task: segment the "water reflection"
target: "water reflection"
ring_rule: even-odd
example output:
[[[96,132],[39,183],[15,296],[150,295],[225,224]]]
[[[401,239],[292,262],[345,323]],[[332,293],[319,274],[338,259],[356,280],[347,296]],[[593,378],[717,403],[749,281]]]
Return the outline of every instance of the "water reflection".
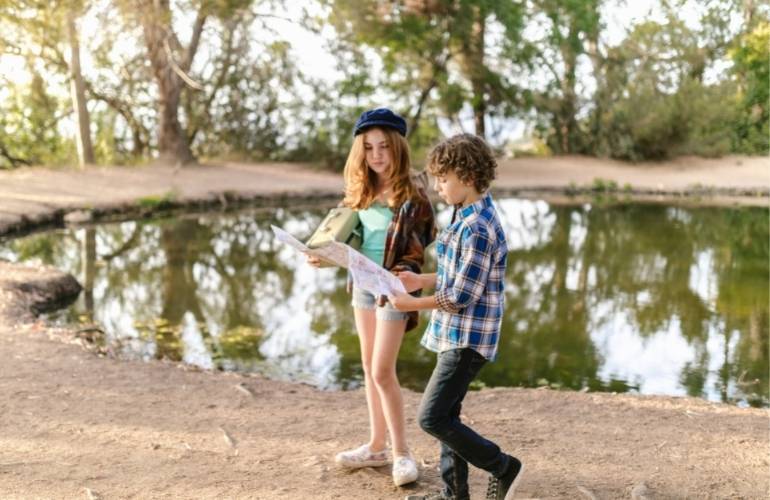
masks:
[[[552,206],[539,200],[505,199],[498,202],[510,248],[500,361],[484,368],[481,384],[617,391],[696,396],[757,406],[768,406],[768,213],[757,208],[725,209],[632,204],[608,206]],[[308,236],[325,211],[315,207],[186,217],[148,222],[131,222],[65,230],[8,241],[0,249],[0,257],[15,261],[40,261],[75,274],[86,288],[75,305],[57,315],[59,321],[99,325],[105,330],[107,347],[121,357],[177,360],[206,368],[261,372],[273,377],[305,381],[324,388],[346,388],[360,385],[361,370],[344,272],[333,269],[314,270],[273,239],[269,224],[280,225],[299,237]],[[407,338],[397,365],[403,385],[422,390],[432,368],[434,357],[418,345],[425,319]],[[437,219],[445,225],[451,213],[443,208]]]

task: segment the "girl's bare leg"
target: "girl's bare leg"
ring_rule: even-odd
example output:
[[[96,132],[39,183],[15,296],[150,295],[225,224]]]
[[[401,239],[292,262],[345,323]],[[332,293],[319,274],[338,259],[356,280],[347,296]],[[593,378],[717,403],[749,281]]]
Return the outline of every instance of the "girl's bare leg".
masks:
[[[370,437],[369,446],[372,451],[377,452],[385,449],[387,428],[386,421],[380,399],[372,374],[372,361],[375,348],[376,324],[375,311],[366,309],[354,308],[354,315],[360,343],[361,357],[365,379],[365,389],[370,425]]]
[[[372,377],[379,399],[380,407],[385,419],[392,443],[394,456],[409,454],[409,450],[406,444],[404,409],[402,394],[396,372],[396,361],[405,331],[406,320],[390,321],[376,320],[376,330],[371,360]]]

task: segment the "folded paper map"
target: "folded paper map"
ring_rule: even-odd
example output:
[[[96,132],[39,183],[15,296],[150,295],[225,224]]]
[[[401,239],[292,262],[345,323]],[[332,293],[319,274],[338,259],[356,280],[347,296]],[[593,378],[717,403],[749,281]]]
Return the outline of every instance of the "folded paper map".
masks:
[[[271,228],[279,241],[288,245],[297,251],[308,255],[312,255],[338,266],[346,268],[350,271],[355,286],[371,293],[376,296],[383,295],[392,295],[396,293],[407,293],[402,283],[397,277],[350,246],[339,242],[331,242],[323,246],[311,249],[281,228],[271,225]]]

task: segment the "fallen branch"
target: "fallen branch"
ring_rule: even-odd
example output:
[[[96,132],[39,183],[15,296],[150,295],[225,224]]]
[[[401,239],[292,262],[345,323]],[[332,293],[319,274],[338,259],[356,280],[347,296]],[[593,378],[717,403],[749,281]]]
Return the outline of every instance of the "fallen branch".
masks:
[[[85,489],[86,497],[90,500],[100,500],[101,498],[98,494],[89,488],[83,488]]]
[[[234,385],[236,389],[245,394],[251,397],[254,397],[254,393],[246,387],[241,383]]]
[[[589,490],[586,488],[582,486],[578,485],[577,487],[578,491],[587,497],[588,499],[593,500],[598,500],[596,496]]]
[[[232,436],[223,428],[219,426],[219,429],[223,434],[224,439],[227,444],[232,448],[236,448],[236,442]]]

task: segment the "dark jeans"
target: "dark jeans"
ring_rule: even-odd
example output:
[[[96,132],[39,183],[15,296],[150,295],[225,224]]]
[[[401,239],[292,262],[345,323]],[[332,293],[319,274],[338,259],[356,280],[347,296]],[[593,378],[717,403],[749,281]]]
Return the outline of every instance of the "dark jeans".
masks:
[[[460,414],[463,400],[472,381],[486,362],[485,358],[472,349],[465,348],[446,351],[438,355],[437,362],[423,396],[419,411],[419,424],[422,429],[438,439],[441,443],[440,469],[445,488],[444,493],[459,498],[468,498],[468,463],[497,476],[502,476],[508,468],[510,458],[494,443],[484,438],[460,421]]]

